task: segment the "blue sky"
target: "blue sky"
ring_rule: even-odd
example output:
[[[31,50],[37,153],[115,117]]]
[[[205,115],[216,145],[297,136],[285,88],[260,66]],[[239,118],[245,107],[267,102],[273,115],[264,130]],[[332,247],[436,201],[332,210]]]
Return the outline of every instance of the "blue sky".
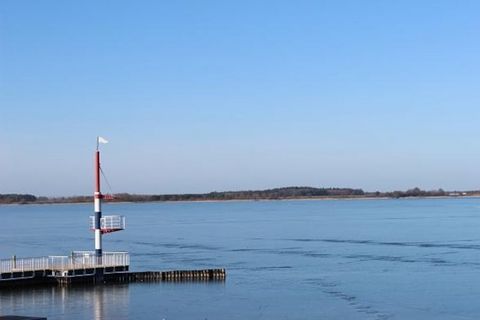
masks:
[[[480,181],[480,58],[480,44],[478,40],[480,1],[129,1],[42,1],[2,0],[0,4],[0,193],[27,192],[43,195],[89,194],[93,187],[91,170],[96,135],[103,135],[112,141],[103,148],[103,165],[115,192],[150,193],[177,193],[266,188],[293,185],[357,187],[373,191],[411,188],[479,189]]]

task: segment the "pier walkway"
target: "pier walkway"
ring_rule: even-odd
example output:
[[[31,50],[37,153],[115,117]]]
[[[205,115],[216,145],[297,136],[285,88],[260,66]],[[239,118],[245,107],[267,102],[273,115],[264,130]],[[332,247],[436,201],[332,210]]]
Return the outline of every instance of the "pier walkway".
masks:
[[[101,269],[106,273],[121,271],[128,271],[130,261],[128,252],[104,252],[101,257],[96,257],[93,252],[83,251],[75,251],[69,256],[53,256],[25,258],[16,258],[15,256],[10,259],[0,260],[0,280],[11,279],[27,278],[31,277],[33,273],[41,272],[47,276],[67,276],[93,273],[94,270]]]
[[[0,288],[30,285],[68,285],[76,283],[94,284],[105,283],[155,282],[164,281],[224,281],[226,276],[225,269],[184,270],[168,271],[153,271],[129,272],[130,256],[125,252],[104,252],[101,257],[95,256],[94,252],[77,251],[68,256],[54,256],[30,258],[15,258],[0,260]]]

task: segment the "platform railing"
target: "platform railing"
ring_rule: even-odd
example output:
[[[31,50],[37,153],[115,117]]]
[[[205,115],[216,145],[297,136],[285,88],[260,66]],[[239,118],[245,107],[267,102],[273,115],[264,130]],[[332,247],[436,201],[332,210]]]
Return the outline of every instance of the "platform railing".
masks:
[[[92,268],[103,268],[112,267],[129,266],[130,260],[128,252],[104,252],[101,257],[97,257],[94,252],[86,251],[77,251],[68,256],[53,256],[43,257],[21,258],[12,257],[11,259],[6,259],[0,260],[0,273],[26,272],[31,271],[42,271],[46,270],[59,271]]]
[[[100,218],[100,226],[101,230],[112,231],[124,230],[126,225],[124,216],[116,215],[107,215]],[[95,218],[94,216],[90,216],[90,229],[94,230],[95,222]]]
[[[19,258],[16,258],[15,256],[9,259],[0,260],[0,273],[17,272],[31,271],[38,270],[47,270],[49,265],[49,261],[48,257]]]

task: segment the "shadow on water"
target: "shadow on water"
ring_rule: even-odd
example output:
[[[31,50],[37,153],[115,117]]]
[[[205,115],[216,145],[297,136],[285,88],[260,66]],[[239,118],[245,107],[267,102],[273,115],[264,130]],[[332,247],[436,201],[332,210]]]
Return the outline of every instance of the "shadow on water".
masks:
[[[476,250],[480,250],[480,245],[472,245],[462,244],[446,243],[424,242],[386,242],[370,240],[359,240],[337,239],[325,239],[303,238],[298,239],[280,239],[285,241],[306,242],[314,242],[335,243],[356,244],[369,245],[392,246],[414,247],[423,248],[442,248],[457,249]],[[474,240],[462,240],[465,242],[469,242]]]
[[[360,302],[356,296],[343,292],[339,287],[337,283],[320,278],[313,278],[311,279],[305,279],[305,283],[316,286],[320,287],[322,292],[333,297],[344,301],[358,312],[376,318],[374,319],[383,320],[390,319],[392,316],[386,313],[376,310],[373,306]]]
[[[480,267],[480,263],[469,261],[462,261],[454,260],[450,261],[444,258],[431,257],[435,253],[427,253],[420,256],[415,255],[409,256],[381,254],[360,254],[336,253],[320,252],[310,249],[303,249],[295,247],[291,248],[285,248],[274,249],[262,248],[236,249],[228,250],[232,252],[239,253],[270,254],[284,256],[296,256],[308,258],[327,259],[332,259],[335,261],[340,261],[337,259],[350,260],[357,262],[376,261],[398,263],[422,263],[434,266],[452,267],[454,266],[471,267],[476,269]],[[351,240],[309,239],[287,239],[292,241],[311,242],[341,243],[354,244],[381,245],[387,245],[411,247],[430,248],[468,249],[477,250],[478,245],[455,245],[439,244],[439,245],[423,243],[416,245],[412,243],[382,242],[378,242],[367,240]],[[455,254],[459,251],[451,251],[447,252],[441,252],[442,257],[446,254]]]

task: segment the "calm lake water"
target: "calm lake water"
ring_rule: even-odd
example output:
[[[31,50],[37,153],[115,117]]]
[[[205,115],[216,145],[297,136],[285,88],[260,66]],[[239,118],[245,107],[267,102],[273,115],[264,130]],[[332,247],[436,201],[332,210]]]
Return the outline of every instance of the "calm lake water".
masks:
[[[89,287],[0,290],[0,314],[47,316],[52,319],[318,319],[479,319],[480,312],[480,199],[422,199],[417,200],[277,201],[206,203],[161,203],[104,205],[104,214],[121,214],[127,216],[127,230],[104,236],[104,251],[130,251],[132,270],[154,270],[226,267],[228,279],[223,283],[169,283],[114,285]],[[13,256],[67,255],[73,250],[93,250],[93,234],[89,230],[88,217],[93,209],[91,205],[30,205],[26,206],[0,206],[0,258]]]

